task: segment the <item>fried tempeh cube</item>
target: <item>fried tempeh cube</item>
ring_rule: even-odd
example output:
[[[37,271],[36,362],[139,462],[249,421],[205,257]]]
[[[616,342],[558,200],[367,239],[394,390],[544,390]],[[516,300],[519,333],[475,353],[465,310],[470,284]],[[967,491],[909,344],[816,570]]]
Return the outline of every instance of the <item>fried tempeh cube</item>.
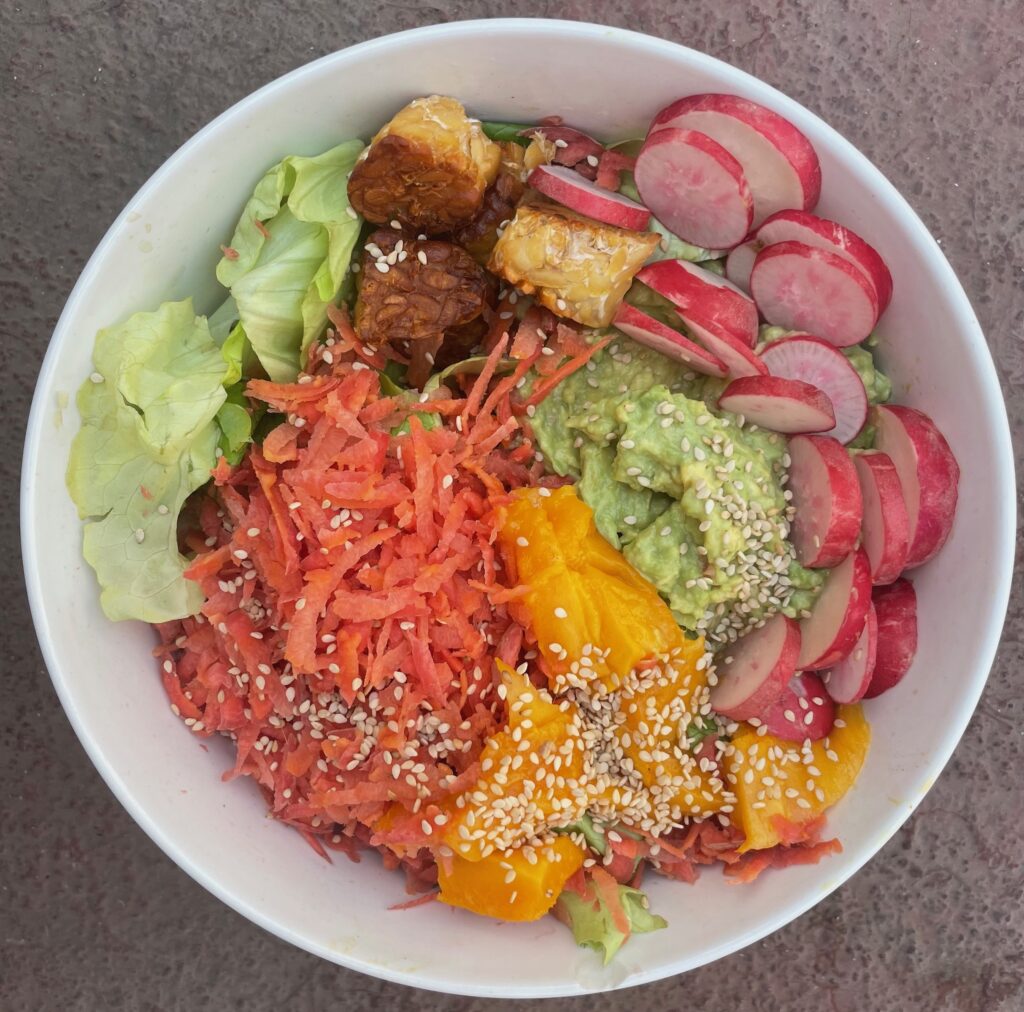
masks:
[[[352,172],[348,184],[349,202],[369,221],[382,224],[395,220],[412,230],[441,234],[471,221],[481,207],[486,189],[496,178],[501,157],[499,146],[485,135],[478,120],[470,119],[461,104],[452,98],[433,96],[417,99],[402,109],[379,131]]]
[[[655,249],[659,240],[657,233],[639,233],[603,224],[547,202],[531,201],[519,205],[514,219],[507,225],[493,250],[488,265],[490,270],[525,294],[532,294],[544,306],[559,316],[567,317],[589,327],[603,327],[609,324],[635,273]]]

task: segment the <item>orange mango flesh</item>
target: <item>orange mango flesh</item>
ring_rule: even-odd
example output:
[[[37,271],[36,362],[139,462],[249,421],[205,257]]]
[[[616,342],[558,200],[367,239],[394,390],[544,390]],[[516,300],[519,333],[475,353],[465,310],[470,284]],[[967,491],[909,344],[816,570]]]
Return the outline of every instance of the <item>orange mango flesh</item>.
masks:
[[[583,865],[584,851],[567,836],[558,836],[550,843],[534,848],[520,847],[473,861],[458,857],[439,862],[440,899],[447,904],[487,916],[510,921],[532,921],[544,916],[553,906],[567,881]]]
[[[681,647],[675,652],[667,679],[659,679],[638,691],[633,691],[631,679],[623,690],[621,700],[623,719],[615,732],[623,751],[649,789],[668,778],[675,783],[683,779],[684,784],[676,788],[670,802],[679,808],[679,815],[704,816],[718,811],[734,801],[715,768],[703,770],[689,750],[685,735],[690,721],[707,697],[707,668],[699,662],[704,654],[704,639],[691,640],[683,638]]]
[[[499,662],[509,715],[506,728],[490,737],[481,754],[481,775],[474,787],[464,793],[450,809],[450,819],[442,839],[463,860],[479,861],[532,838],[553,822],[561,826],[582,816],[588,805],[578,708],[566,701],[556,704],[545,690],[538,689],[525,677]]]
[[[767,735],[758,735],[755,729],[744,723],[733,738],[734,754],[727,760],[735,777],[736,808],[733,816],[747,836],[741,851],[766,849],[784,842],[778,821],[798,826],[816,819],[845,795],[859,775],[870,741],[870,729],[859,704],[838,707],[836,725],[828,737],[806,746]],[[765,763],[760,771],[756,768],[762,758]]]
[[[530,588],[517,605],[522,621],[532,628],[553,686],[560,686],[559,676],[576,675],[569,684],[595,683],[601,692],[615,691],[625,676],[646,658],[666,653],[686,639],[653,585],[643,578],[597,531],[590,507],[581,501],[572,487],[554,489],[521,489],[514,493],[498,536],[505,557],[513,563],[519,583]]]

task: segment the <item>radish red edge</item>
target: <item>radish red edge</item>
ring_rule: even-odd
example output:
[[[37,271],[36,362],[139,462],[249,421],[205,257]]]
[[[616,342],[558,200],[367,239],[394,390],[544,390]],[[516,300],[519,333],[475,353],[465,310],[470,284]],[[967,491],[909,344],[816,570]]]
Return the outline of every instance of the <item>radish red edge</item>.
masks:
[[[812,607],[810,616],[801,621],[802,645],[798,667],[802,670],[818,670],[831,667],[846,657],[852,649],[862,629],[871,600],[870,564],[863,549],[857,549],[834,569],[829,572],[819,596]]]
[[[622,302],[613,320],[613,325],[634,340],[667,356],[682,362],[697,372],[723,379],[727,374],[726,366],[717,357],[682,334],[633,306]]]
[[[891,585],[874,589],[873,600],[878,622],[878,638],[874,673],[864,698],[874,698],[898,684],[908,672],[916,654],[918,639],[917,602],[913,583],[901,577]]]
[[[866,695],[872,679],[876,661],[878,634],[878,621],[873,603],[868,610],[863,630],[849,655],[826,673],[823,677],[827,690],[834,701],[843,704],[856,703]]]
[[[786,434],[816,433],[827,432],[835,427],[836,421],[831,401],[825,393],[816,387],[803,381],[771,376],[751,376],[734,379],[719,397],[719,406],[725,410],[741,415],[763,428]]]
[[[799,623],[779,613],[759,627],[725,649],[726,658],[717,670],[718,680],[710,695],[710,702],[716,711],[736,721],[762,716],[778,699],[786,685],[796,672],[796,663],[800,650],[801,635]]]
[[[836,566],[853,551],[861,528],[863,515],[861,490],[853,463],[845,448],[835,439],[829,436],[799,435],[789,440],[788,449],[790,460],[788,487],[793,494],[794,518],[791,534],[798,562],[809,568],[830,568]]]

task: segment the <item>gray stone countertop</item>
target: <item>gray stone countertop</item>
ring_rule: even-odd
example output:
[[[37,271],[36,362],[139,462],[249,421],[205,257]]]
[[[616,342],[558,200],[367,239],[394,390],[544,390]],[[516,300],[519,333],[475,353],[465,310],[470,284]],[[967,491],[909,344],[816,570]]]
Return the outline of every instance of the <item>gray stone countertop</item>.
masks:
[[[93,769],[61,712],[39,654],[25,599],[19,559],[17,494],[24,423],[38,368],[59,311],[87,257],[132,193],[193,131],[257,87],[323,53],[378,35],[431,22],[510,14],[584,19],[637,29],[685,43],[750,71],[815,110],[870,157],[909,199],[946,250],[981,318],[1004,385],[1020,463],[1024,436],[1024,55],[1024,22],[1018,0],[752,0],[746,3],[682,3],[671,0],[525,0],[511,7],[488,0],[337,2],[311,0],[7,0],[0,8],[0,208],[0,406],[10,449],[2,462],[0,591],[8,615],[1,628],[0,776],[5,785],[0,837],[0,1008],[6,1010],[341,1009],[479,1010],[499,1004],[404,989],[331,965],[280,942],[221,904],[169,861],[123,811]],[[795,923],[726,960],[644,988],[559,1003],[596,1012],[634,1008],[851,1012],[894,1010],[997,1012],[1024,1009],[1024,704],[1024,600],[1018,580],[1000,653],[978,711],[946,772],[906,826],[862,872]]]

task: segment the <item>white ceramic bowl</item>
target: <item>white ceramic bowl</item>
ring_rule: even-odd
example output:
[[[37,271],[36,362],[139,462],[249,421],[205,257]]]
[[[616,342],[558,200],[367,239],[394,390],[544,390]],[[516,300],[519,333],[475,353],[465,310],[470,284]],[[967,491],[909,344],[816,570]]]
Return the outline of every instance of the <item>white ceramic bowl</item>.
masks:
[[[974,709],[994,656],[1008,597],[1014,542],[1014,479],[1007,421],[992,361],[971,307],[943,254],[907,203],[861,154],[810,112],[758,80],[707,56],[658,39],[595,25],[538,20],[491,20],[438,26],[381,38],[323,58],[272,83],[226,112],[181,148],[134,197],[94,253],[67,303],[49,347],[34,400],[24,459],[22,513],[24,563],[36,629],[58,694],[88,754],[115,794],[156,843],[189,874],[245,916],[296,945],[341,964],[396,981],[444,991],[493,996],[565,995],[649,981],[695,967],[740,948],[790,921],[837,887],[871,857],[908,817],[946,763]],[[693,887],[649,877],[652,907],[669,919],[669,929],[632,940],[607,971],[550,918],[529,926],[498,923],[433,904],[400,913],[386,907],[405,898],[400,877],[385,873],[374,856],[327,865],[292,831],[265,818],[265,804],[250,782],[221,783],[229,749],[211,741],[208,753],[171,713],[149,652],[155,638],[143,624],[111,624],[100,612],[94,579],[80,555],[80,527],[63,485],[64,466],[79,417],[66,401],[90,370],[90,351],[96,330],[168,299],[194,295],[199,310],[210,311],[218,300],[214,271],[219,249],[263,169],[287,153],[317,153],[344,138],[369,135],[408,99],[433,92],[458,96],[478,116],[526,122],[553,112],[607,140],[637,136],[658,109],[679,95],[705,91],[732,92],[758,100],[789,118],[812,140],[821,158],[824,182],[820,213],[851,224],[880,250],[894,271],[895,297],[882,322],[884,364],[895,380],[895,397],[931,413],[947,436],[963,468],[959,511],[953,535],[939,557],[915,575],[920,605],[920,649],[912,671],[898,688],[867,706],[874,739],[861,779],[829,819],[845,850],[820,864],[766,875],[751,887],[731,887],[712,869]]]

